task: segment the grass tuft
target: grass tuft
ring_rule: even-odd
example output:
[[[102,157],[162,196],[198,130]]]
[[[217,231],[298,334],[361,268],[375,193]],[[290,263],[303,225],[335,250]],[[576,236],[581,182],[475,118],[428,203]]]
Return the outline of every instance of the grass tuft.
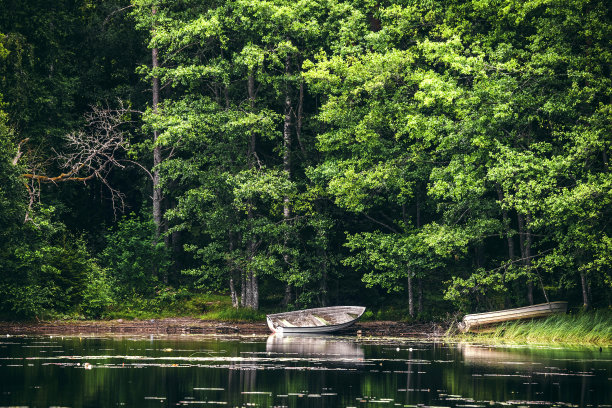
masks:
[[[260,311],[250,309],[246,308],[240,308],[236,309],[231,307],[205,313],[201,318],[204,320],[216,320],[239,321],[262,321],[266,319],[266,314]]]

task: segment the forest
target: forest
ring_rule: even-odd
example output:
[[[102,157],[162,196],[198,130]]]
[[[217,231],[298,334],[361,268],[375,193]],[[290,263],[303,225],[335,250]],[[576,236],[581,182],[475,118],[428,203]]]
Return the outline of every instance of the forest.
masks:
[[[138,311],[199,314],[214,299],[226,299],[229,309],[240,311],[276,311],[340,304],[366,305],[376,318],[439,319],[461,312],[475,312],[567,299],[575,309],[604,309],[612,307],[612,175],[609,167],[612,139],[612,6],[604,0],[53,0],[0,0],[0,319],[119,317]]]

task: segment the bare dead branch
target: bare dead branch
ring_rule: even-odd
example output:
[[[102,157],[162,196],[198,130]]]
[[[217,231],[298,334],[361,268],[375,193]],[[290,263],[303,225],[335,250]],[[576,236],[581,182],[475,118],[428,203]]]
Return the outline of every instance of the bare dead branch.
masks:
[[[17,152],[15,156],[12,161],[12,165],[15,166],[19,161],[23,154],[23,152],[21,149],[21,148],[23,144],[28,142],[30,138],[26,138],[24,139],[18,143],[17,148]]]
[[[115,10],[108,15],[105,19],[102,24],[103,26],[107,24],[113,16],[117,13],[119,13],[127,9],[134,7],[134,5],[131,5]]]
[[[126,107],[119,100],[119,108],[95,106],[85,116],[86,124],[83,130],[65,135],[66,150],[61,152],[54,151],[54,160],[62,171],[59,175],[46,175],[44,162],[36,159],[35,154],[28,158],[27,172],[21,175],[27,182],[28,190],[30,194],[30,203],[26,221],[30,220],[29,213],[32,207],[40,198],[40,183],[47,183],[55,184],[69,181],[86,183],[91,180],[96,179],[102,183],[111,194],[111,200],[114,212],[125,209],[124,195],[110,184],[108,178],[111,171],[115,168],[123,169],[125,161],[122,157],[129,145],[124,128],[129,121],[126,117],[129,113],[138,113]],[[14,160],[14,164],[22,157],[18,154]]]

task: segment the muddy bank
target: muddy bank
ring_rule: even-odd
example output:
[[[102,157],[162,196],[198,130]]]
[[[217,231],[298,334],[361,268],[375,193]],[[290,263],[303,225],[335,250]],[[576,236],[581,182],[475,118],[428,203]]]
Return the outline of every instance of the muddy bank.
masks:
[[[144,335],[209,334],[265,335],[271,334],[265,322],[246,322],[212,321],[189,318],[173,318],[169,319],[133,320],[89,321],[53,321],[31,322],[0,322],[0,335],[46,334],[87,335],[139,334]],[[379,321],[375,322],[359,322],[339,334],[367,337],[385,337],[436,338],[444,335],[445,328],[439,325],[431,323],[423,324],[410,324],[403,322]]]

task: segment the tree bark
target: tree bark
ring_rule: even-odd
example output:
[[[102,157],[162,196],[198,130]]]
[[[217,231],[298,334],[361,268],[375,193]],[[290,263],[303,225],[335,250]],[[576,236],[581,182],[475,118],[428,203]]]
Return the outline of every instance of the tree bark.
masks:
[[[287,57],[285,63],[285,93],[284,114],[283,137],[283,169],[288,180],[291,180],[291,135],[290,131],[291,121],[291,99],[289,93],[289,88],[287,83],[289,72],[289,57]],[[283,254],[285,273],[288,276],[290,268],[290,258],[287,247],[289,239],[288,234],[288,225],[290,217],[290,198],[286,195],[283,199],[283,217],[285,225],[284,248],[285,253]],[[289,282],[286,283],[284,302],[285,308],[291,301],[291,286]]]
[[[415,193],[416,204],[415,208],[416,212],[415,216],[416,226],[417,229],[420,229],[421,225],[421,204],[419,192]],[[422,278],[419,278],[417,283],[418,291],[418,304],[417,309],[419,314],[421,314],[423,310],[423,291]],[[404,212],[404,206],[403,209]]]
[[[300,79],[299,94],[299,98],[298,102],[296,126],[296,136],[301,152],[305,158],[306,152],[301,140],[301,136],[303,121],[303,114],[304,92],[304,82],[302,78]]]
[[[529,271],[530,277],[527,287],[528,290],[527,295],[527,299],[530,305],[534,305],[533,288],[533,281],[531,278],[531,254],[531,246],[532,242],[531,227],[531,214],[528,212],[525,217],[525,231],[526,235],[525,239],[526,251],[526,257],[525,261]]]
[[[229,282],[232,304],[233,308],[238,308],[239,305],[236,291],[233,276],[230,276]]]
[[[246,301],[247,295],[246,271],[241,271],[241,292],[240,303],[242,307],[246,307],[247,305]]]
[[[409,315],[414,318],[414,302],[413,293],[412,276],[412,272],[408,271],[407,285],[408,287],[408,299]]]
[[[251,291],[251,302],[250,307],[255,310],[258,310],[259,304],[258,278],[256,274],[255,273],[251,271],[250,273]]]
[[[504,226],[504,232],[506,236],[507,241],[508,253],[508,258],[511,265],[515,258],[514,240],[511,233],[510,222],[510,218],[506,209],[502,208],[502,218]],[[503,191],[498,184],[497,189],[498,198],[500,202],[500,207],[504,197]],[[506,308],[510,307],[510,300],[508,296],[504,296],[504,304]],[[502,278],[503,284],[506,288],[506,267],[504,267]]]
[[[323,260],[321,266],[321,273],[320,296],[320,304],[323,308],[328,305],[328,289],[327,282],[328,278],[327,273],[327,255],[325,250],[323,250]]]
[[[155,145],[159,136],[157,130],[154,130],[153,135],[154,148],[153,151],[153,169],[152,173],[153,183],[153,196],[152,200],[153,214],[153,218],[156,228],[156,238],[155,243],[158,243],[162,230],[162,198],[162,192],[159,186],[160,182],[160,174],[157,166],[162,162],[161,152],[161,148]],[[152,48],[152,68],[154,72],[152,79],[152,110],[154,115],[158,115],[159,93],[159,79],[155,70],[159,68],[158,55],[158,48]],[[157,10],[153,6],[152,10],[152,14],[155,15]],[[156,32],[154,26],[152,29],[153,33]]]
[[[530,270],[531,262],[531,237],[529,230],[528,223],[526,223],[526,217],[522,214],[518,213],[517,218],[519,230],[519,238],[522,262],[527,272],[527,300],[530,305],[534,305],[533,294],[533,284],[531,280],[531,274]],[[529,221],[531,217],[527,216],[527,221]]]
[[[418,278],[418,294],[417,313],[422,316],[423,310],[423,289],[422,278]]]
[[[246,307],[256,310],[258,309],[259,301],[258,283],[257,276],[249,265],[245,284],[246,288],[245,292],[246,298],[245,303]],[[255,132],[251,132],[250,137],[248,151],[248,162],[251,169],[255,168],[256,158],[256,137]],[[255,84],[254,73],[251,71],[248,76],[247,90],[249,98],[249,104],[252,112],[254,111],[255,103]],[[252,236],[247,243],[247,255],[249,264],[252,262],[255,254],[255,243]],[[249,225],[252,225],[254,216],[251,202],[248,202],[248,208],[247,217]]]
[[[230,230],[228,233],[229,247],[229,251],[230,253],[228,259],[229,281],[229,285],[231,298],[233,307],[236,308],[239,306],[237,293],[235,287],[234,279],[235,273],[234,261],[232,260],[234,245],[233,235]]]
[[[588,294],[588,285],[587,278],[584,272],[580,273],[582,291],[583,303],[583,309],[586,310],[590,309],[590,302]]]

